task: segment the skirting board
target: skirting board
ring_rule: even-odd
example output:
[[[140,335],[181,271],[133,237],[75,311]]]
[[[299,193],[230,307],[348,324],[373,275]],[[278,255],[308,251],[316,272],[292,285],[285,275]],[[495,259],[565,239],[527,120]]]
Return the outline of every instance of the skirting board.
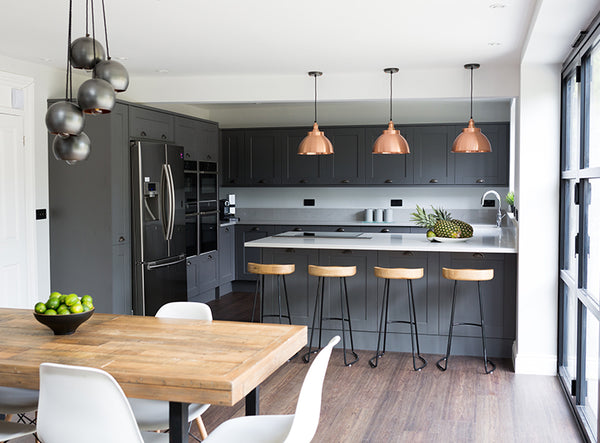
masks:
[[[542,375],[555,376],[557,375],[557,356],[549,354],[534,354],[526,355],[517,352],[516,342],[513,342],[512,353],[513,366],[516,374]]]

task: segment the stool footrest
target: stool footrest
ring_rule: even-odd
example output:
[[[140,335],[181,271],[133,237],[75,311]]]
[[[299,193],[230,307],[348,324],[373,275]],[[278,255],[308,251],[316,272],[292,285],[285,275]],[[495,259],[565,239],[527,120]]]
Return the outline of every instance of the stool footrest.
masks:
[[[460,323],[454,323],[451,325],[456,326],[462,326],[464,325],[469,326],[482,327],[482,324],[480,323],[462,322],[458,322]]]

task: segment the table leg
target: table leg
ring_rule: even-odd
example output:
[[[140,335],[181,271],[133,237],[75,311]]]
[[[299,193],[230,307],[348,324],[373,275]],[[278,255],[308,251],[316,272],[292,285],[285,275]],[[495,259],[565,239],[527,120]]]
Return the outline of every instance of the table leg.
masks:
[[[246,414],[247,416],[254,415],[259,415],[259,386],[258,386],[247,394],[245,398],[245,402]]]
[[[169,443],[188,443],[188,438],[187,434],[188,426],[188,403],[173,402],[169,402],[169,421],[170,425],[169,430]]]

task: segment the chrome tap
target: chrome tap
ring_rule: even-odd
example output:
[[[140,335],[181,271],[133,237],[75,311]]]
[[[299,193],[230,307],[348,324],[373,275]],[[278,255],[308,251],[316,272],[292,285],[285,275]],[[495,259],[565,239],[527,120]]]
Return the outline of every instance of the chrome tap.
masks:
[[[496,227],[500,229],[501,225],[502,219],[504,216],[501,211],[501,199],[499,194],[494,190],[487,190],[483,195],[481,199],[481,204],[483,207],[485,198],[490,194],[492,194],[497,198],[498,202],[498,210],[496,216]]]

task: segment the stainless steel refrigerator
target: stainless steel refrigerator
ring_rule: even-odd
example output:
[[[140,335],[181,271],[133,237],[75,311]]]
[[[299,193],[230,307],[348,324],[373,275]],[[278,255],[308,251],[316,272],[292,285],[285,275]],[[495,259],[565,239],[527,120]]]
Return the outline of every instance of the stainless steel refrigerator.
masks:
[[[134,277],[133,290],[133,306],[134,314],[143,315],[154,315],[163,304],[174,301],[187,301],[186,269],[183,147],[159,143],[132,141],[131,146],[132,209]]]

